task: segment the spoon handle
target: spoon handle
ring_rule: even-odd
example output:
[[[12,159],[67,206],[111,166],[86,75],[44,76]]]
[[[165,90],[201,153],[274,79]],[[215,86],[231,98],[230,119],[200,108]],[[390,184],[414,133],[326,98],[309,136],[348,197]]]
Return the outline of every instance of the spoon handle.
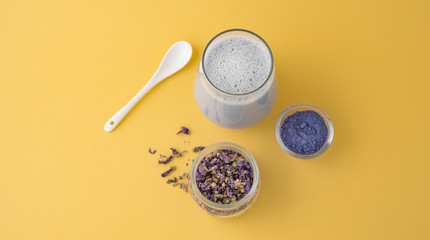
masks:
[[[108,120],[104,126],[104,131],[108,132],[112,131],[121,121],[127,114],[136,104],[144,95],[156,85],[156,81],[153,81],[154,77],[148,81],[148,82],[129,102],[114,115]]]

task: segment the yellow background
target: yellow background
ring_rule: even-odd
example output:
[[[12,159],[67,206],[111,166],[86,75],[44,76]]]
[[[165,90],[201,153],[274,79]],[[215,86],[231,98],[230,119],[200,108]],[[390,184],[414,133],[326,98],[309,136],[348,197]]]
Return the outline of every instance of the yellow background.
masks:
[[[189,1],[185,0],[165,1],[29,1],[1,0],[0,8],[0,239],[322,239],[430,239],[430,139],[430,1],[349,1]],[[272,48],[279,82],[279,97],[270,115],[258,125],[242,130],[224,129],[209,122],[199,111],[194,101],[192,86],[204,46],[216,34],[229,28],[246,28],[262,36]],[[197,145],[207,145],[221,141],[231,141],[243,146],[253,154],[259,164],[262,180],[260,196],[248,212],[238,218],[220,219],[207,215],[196,206],[189,195],[168,185],[160,175],[167,167],[158,165],[156,156],[148,154],[148,147],[156,148],[159,153],[168,154],[168,146],[187,151]],[[309,161],[294,159],[285,154],[277,144],[274,133],[276,119],[285,107],[301,102],[312,103],[324,109],[333,120],[335,132],[333,144],[323,156]],[[186,40],[193,46],[194,54],[188,65],[150,92],[112,133],[103,132],[103,125],[118,110],[149,80],[169,47],[178,40]],[[179,167],[175,176],[186,170],[185,163],[195,154],[189,154],[171,164]],[[189,126],[193,134],[189,136],[174,135],[181,125]]]

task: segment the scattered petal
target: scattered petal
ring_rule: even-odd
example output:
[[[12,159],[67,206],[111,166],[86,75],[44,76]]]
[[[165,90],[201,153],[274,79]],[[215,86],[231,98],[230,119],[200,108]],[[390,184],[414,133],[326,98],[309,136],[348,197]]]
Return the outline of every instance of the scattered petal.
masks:
[[[175,156],[181,157],[182,155],[182,154],[178,152],[175,148],[170,148],[172,152],[173,156],[174,156],[177,157]]]
[[[189,135],[189,129],[183,126],[182,125],[181,129],[176,135],[183,133],[184,134]]]
[[[172,172],[175,168],[173,165],[170,169],[160,175],[163,177],[165,177]]]
[[[178,179],[182,179],[186,174],[187,173],[184,173],[178,177],[180,178]]]
[[[156,153],[156,149],[155,148],[152,152],[150,147],[149,149],[149,153],[151,154],[155,154]]]
[[[205,148],[206,147],[200,146],[195,147],[193,148],[193,152],[199,152]]]
[[[176,183],[178,179],[175,177],[172,179],[168,179],[167,181],[168,185],[170,183]]]
[[[166,164],[170,162],[172,160],[173,156],[169,156],[171,157],[168,157],[165,161],[159,160],[159,164]]]

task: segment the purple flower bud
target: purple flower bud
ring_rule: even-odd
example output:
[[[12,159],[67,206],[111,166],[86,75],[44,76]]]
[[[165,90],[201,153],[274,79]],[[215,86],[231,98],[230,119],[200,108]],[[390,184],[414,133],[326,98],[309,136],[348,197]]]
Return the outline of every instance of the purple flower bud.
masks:
[[[231,150],[217,150],[206,155],[198,165],[196,173],[196,179],[197,187],[202,194],[208,199],[217,203],[228,204],[238,201],[246,195],[251,189],[253,179],[252,168],[248,169],[249,163],[242,155]]]
[[[181,129],[176,135],[183,133],[184,134],[189,135],[189,131],[190,133],[189,129],[183,126],[182,125]]]
[[[163,177],[166,177],[169,173],[173,171],[175,168],[173,165],[170,169],[160,175]]]
[[[218,157],[224,161],[228,161],[227,162],[231,161],[231,159],[224,155],[220,155],[222,156]]]
[[[199,152],[205,148],[206,147],[200,146],[196,147],[194,147],[193,150],[193,152]]]
[[[159,164],[166,164],[170,162],[172,160],[173,156],[171,156],[164,161],[159,160]]]

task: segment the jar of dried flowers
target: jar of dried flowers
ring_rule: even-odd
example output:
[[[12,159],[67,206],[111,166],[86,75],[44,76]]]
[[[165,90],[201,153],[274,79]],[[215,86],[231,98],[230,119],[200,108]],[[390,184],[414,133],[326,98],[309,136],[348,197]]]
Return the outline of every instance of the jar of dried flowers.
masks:
[[[260,177],[258,167],[256,162],[252,155],[245,149],[237,144],[225,142],[221,142],[210,145],[200,152],[194,161],[190,173],[189,186],[190,192],[195,202],[205,211],[211,215],[227,217],[239,215],[249,208],[255,200],[259,189],[260,181]]]

